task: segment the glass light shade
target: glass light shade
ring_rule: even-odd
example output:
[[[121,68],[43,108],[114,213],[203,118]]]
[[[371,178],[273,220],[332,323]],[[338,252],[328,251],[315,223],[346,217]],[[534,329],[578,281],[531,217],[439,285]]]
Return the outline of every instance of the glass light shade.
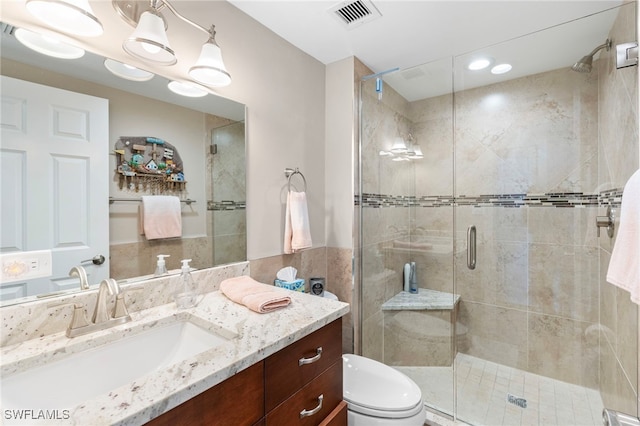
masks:
[[[209,86],[216,87],[226,86],[231,83],[231,79],[230,75],[227,71],[223,61],[220,47],[210,40],[203,45],[200,55],[195,65],[189,69],[189,73],[190,77],[202,84]]]
[[[141,16],[137,26],[131,36],[124,41],[123,48],[126,52],[135,57],[144,60],[153,62],[162,65],[174,65],[177,61],[174,52],[171,48],[165,30],[164,22],[162,17],[146,10]]]
[[[424,156],[422,152],[420,147],[416,145],[414,151],[413,155],[410,156],[411,159],[422,159]]]
[[[15,30],[15,36],[18,41],[27,47],[39,53],[50,56],[65,59],[76,59],[82,57],[85,53],[84,49],[64,43],[51,37],[47,36],[21,28]]]
[[[104,66],[112,73],[118,77],[133,81],[147,81],[153,78],[154,74],[126,64],[116,61],[112,59],[106,59],[104,62]]]
[[[94,15],[88,0],[28,0],[26,4],[27,10],[35,17],[50,26],[60,31],[71,34],[82,36],[93,37],[101,35],[103,31],[102,25],[96,16]]]
[[[391,152],[396,153],[406,153],[407,151],[407,147],[405,141],[401,138],[396,138],[393,145],[391,149]]]
[[[209,93],[205,89],[191,83],[185,83],[177,81],[172,81],[168,84],[168,88],[173,92],[180,95],[190,97],[202,97],[207,95]]]

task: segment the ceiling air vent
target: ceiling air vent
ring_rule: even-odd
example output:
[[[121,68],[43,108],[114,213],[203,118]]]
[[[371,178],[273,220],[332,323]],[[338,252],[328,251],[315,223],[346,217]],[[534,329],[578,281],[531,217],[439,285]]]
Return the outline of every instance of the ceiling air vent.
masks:
[[[339,3],[330,8],[329,12],[341,22],[346,28],[351,29],[377,18],[381,16],[380,12],[377,9],[369,0],[356,0],[354,1],[348,1]]]

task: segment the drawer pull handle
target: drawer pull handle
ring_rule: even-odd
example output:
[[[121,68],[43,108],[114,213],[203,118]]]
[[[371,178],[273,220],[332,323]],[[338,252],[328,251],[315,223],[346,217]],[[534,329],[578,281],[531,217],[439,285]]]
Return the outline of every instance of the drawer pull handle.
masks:
[[[299,366],[300,366],[313,363],[317,361],[321,358],[322,352],[322,347],[318,347],[316,351],[316,355],[310,358],[303,358],[299,359]]]
[[[311,416],[319,412],[322,408],[323,399],[323,395],[322,394],[317,398],[318,400],[318,406],[311,410],[307,410],[305,409],[300,412],[300,418],[305,418],[303,417]]]

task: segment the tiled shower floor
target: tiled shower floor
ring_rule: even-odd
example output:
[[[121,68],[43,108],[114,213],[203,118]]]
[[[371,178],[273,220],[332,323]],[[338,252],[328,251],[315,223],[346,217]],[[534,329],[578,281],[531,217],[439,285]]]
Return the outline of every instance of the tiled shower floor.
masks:
[[[569,426],[591,426],[602,425],[601,415],[603,404],[598,392],[594,390],[556,380],[459,353],[456,357],[458,397],[458,420],[477,426],[516,426],[520,425]],[[453,413],[453,388],[451,367],[395,367],[413,379],[421,389],[428,406],[449,414]],[[526,399],[526,408],[522,408],[507,401],[507,394]]]

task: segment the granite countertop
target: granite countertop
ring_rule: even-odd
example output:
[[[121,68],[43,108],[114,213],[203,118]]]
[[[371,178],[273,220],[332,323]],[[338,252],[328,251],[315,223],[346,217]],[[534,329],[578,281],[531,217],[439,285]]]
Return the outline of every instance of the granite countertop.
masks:
[[[419,288],[418,294],[402,291],[391,298],[382,305],[382,310],[435,310],[452,310],[459,301],[460,296],[456,294],[438,291],[429,289]]]
[[[292,303],[286,308],[264,314],[259,314],[232,302],[218,291],[205,294],[196,307],[180,311],[171,303],[131,313],[133,321],[113,328],[70,339],[62,332],[0,348],[2,377],[63,358],[71,353],[78,352],[177,321],[187,320],[228,339],[232,344],[205,351],[166,368],[157,370],[99,396],[89,399],[74,407],[56,407],[57,411],[68,410],[65,418],[43,421],[38,424],[90,425],[140,425],[173,408],[329,323],[341,317],[349,311],[348,304],[298,292],[278,289],[291,295]],[[60,383],[60,391],[64,393],[65,383]],[[41,407],[22,407],[35,410]]]

